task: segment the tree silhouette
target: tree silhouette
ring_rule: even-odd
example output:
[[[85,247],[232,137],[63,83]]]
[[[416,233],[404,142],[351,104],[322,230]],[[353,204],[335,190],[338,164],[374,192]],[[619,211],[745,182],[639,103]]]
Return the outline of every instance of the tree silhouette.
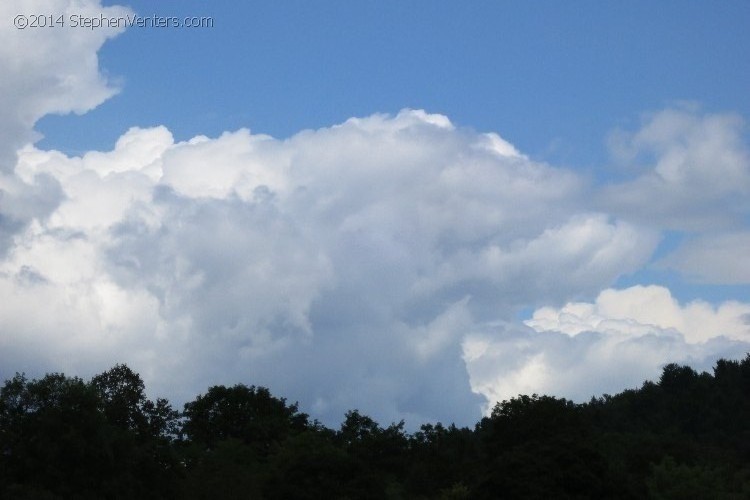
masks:
[[[186,404],[184,414],[186,420],[182,430],[188,440],[212,447],[222,440],[236,439],[254,447],[259,454],[265,456],[290,433],[303,431],[308,424],[308,415],[298,412],[298,404],[287,405],[285,399],[273,397],[267,388],[239,384],[232,387],[218,386],[211,387],[205,395],[200,395],[192,402]]]
[[[585,498],[658,499],[689,498],[750,499],[750,354],[740,361],[718,360],[712,374],[673,364],[665,366],[658,382],[644,382],[640,388],[595,398],[582,405],[551,396],[523,395],[501,402],[472,429],[424,423],[416,433],[408,434],[403,421],[383,427],[372,418],[355,410],[346,413],[338,431],[322,426],[265,388],[241,385],[211,387],[177,413],[165,399],[148,400],[142,378],[125,365],[117,365],[87,382],[55,372],[33,381],[18,373],[0,388],[0,498],[20,499],[179,498],[191,499],[256,498],[262,499],[367,498]]]

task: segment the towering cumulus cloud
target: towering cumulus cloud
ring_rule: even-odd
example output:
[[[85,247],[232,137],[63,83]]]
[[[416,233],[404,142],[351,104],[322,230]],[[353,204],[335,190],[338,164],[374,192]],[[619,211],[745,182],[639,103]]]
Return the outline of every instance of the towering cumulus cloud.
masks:
[[[617,279],[649,264],[663,229],[673,228],[667,200],[659,196],[661,223],[644,222],[641,212],[630,207],[639,189],[663,190],[670,181],[691,190],[692,176],[672,173],[697,170],[710,147],[687,148],[679,159],[658,159],[655,169],[626,184],[599,188],[572,171],[532,161],[496,134],[455,127],[447,117],[416,110],[351,119],[325,129],[303,131],[283,140],[242,130],[177,143],[165,127],[133,128],[124,133],[111,151],[92,151],[75,157],[33,146],[33,122],[45,113],[84,112],[114,93],[98,72],[96,51],[115,31],[95,30],[18,34],[2,26],[0,52],[3,122],[0,222],[3,232],[0,266],[0,365],[4,370],[96,372],[123,360],[139,371],[154,390],[182,402],[211,384],[243,382],[268,386],[326,422],[338,422],[346,409],[359,408],[381,420],[471,422],[492,401],[522,391],[585,397],[650,376],[664,362],[739,355],[748,348],[748,303],[679,305],[663,287],[610,288]],[[721,144],[723,168],[741,181],[748,172],[746,149],[740,140],[720,141],[740,125],[736,119],[704,118],[684,111],[688,139]],[[696,232],[688,247],[679,250],[666,265],[689,270],[711,250]],[[726,220],[720,242],[731,248],[748,230]],[[623,150],[653,143],[648,125]],[[525,324],[516,320],[520,311],[538,308]],[[675,156],[673,147],[659,145],[656,155]],[[101,9],[96,2],[78,2],[75,8]],[[735,180],[714,189],[745,189]],[[718,200],[708,194],[703,201],[715,210]],[[68,2],[46,2],[63,12]],[[664,305],[651,315],[647,306]],[[15,9],[3,2],[3,15]],[[724,267],[710,274],[721,279]],[[696,157],[682,167],[673,163]]]
[[[127,14],[128,10],[118,7],[101,8],[98,1],[39,0],[11,1],[0,3],[0,17],[4,20],[0,25],[0,111],[0,188],[2,192],[0,199],[0,255],[8,248],[11,236],[35,218],[43,218],[51,212],[59,201],[62,194],[54,178],[44,175],[22,182],[12,175],[16,150],[35,137],[33,126],[38,119],[49,113],[83,113],[95,107],[114,94],[117,90],[109,85],[99,72],[97,51],[106,40],[118,34],[118,30],[16,29],[12,22],[16,15],[27,13],[56,13],[64,16],[71,12],[92,15],[99,12],[114,16]]]

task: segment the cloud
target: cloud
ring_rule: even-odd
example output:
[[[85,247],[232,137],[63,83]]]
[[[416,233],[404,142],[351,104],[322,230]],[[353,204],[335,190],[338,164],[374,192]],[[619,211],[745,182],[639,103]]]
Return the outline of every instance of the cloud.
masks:
[[[0,25],[0,65],[3,69],[3,77],[0,81],[0,108],[3,118],[0,122],[0,170],[7,172],[12,168],[15,150],[33,137],[32,128],[37,120],[47,114],[83,113],[102,103],[117,91],[99,71],[97,52],[104,42],[122,32],[124,28],[78,29],[55,28],[51,29],[16,29],[11,21],[19,14],[49,13],[67,20],[70,15],[120,17],[132,12],[120,6],[102,7],[98,0],[83,0],[74,2],[67,0],[7,0],[0,5],[0,16],[7,21]]]
[[[750,313],[750,304],[733,301],[727,301],[717,307],[698,299],[682,306],[674,299],[667,287],[653,286],[635,286],[624,290],[608,289],[601,292],[594,303],[569,303],[557,310],[547,307],[536,310],[531,319],[524,323],[538,331],[560,331],[572,336],[588,331],[623,333],[634,335],[650,333],[655,328],[661,330],[672,329],[681,333],[689,343],[699,343],[720,336],[743,341],[750,341],[750,329],[742,320],[743,315]]]
[[[613,393],[629,387],[638,387],[643,379],[657,379],[662,366],[672,362],[684,363],[705,370],[710,369],[717,358],[740,358],[750,350],[750,327],[746,319],[750,313],[750,303],[730,301],[714,306],[698,300],[681,306],[665,287],[653,286],[636,286],[624,290],[606,289],[591,303],[581,302],[569,303],[558,309],[547,307],[537,309],[524,325],[503,323],[479,328],[464,339],[463,352],[474,391],[485,396],[489,402],[487,410],[496,402],[524,393],[552,394],[582,401],[606,392]]]
[[[619,132],[612,136],[613,153],[624,163],[640,165],[643,172],[635,179],[607,186],[601,191],[599,199],[605,210],[624,215],[629,219],[667,229],[695,231],[714,230],[719,227],[730,228],[742,224],[750,211],[750,154],[742,136],[744,122],[739,116],[732,114],[700,114],[689,108],[666,109],[648,116],[641,129],[634,133]]]
[[[747,258],[747,251],[750,247],[750,231],[744,230],[740,230],[733,232],[704,234],[690,239],[675,251],[659,261],[659,265],[678,270],[690,279],[704,283],[741,285],[739,284],[750,284],[750,262]]]
[[[572,294],[593,293],[646,263],[658,239],[655,233],[582,207],[579,199],[587,187],[571,172],[530,161],[497,136],[456,129],[446,117],[407,109],[395,116],[375,115],[280,140],[243,130],[176,143],[164,127],[128,130],[111,151],[73,157],[28,146],[21,150],[16,175],[23,181],[48,176],[60,185],[62,200],[52,213],[23,230],[1,267],[4,294],[17,299],[4,313],[6,357],[39,349],[39,357],[50,361],[64,353],[71,370],[111,363],[123,358],[151,377],[159,388],[174,393],[173,384],[185,387],[182,397],[189,398],[209,381],[231,383],[241,380],[267,384],[321,412],[318,416],[334,420],[355,405],[377,410],[382,418],[470,419],[478,415],[479,401],[471,392],[460,349],[463,336],[474,324],[508,314],[530,301],[559,302]],[[35,307],[50,307],[60,318],[52,342],[45,341],[52,324],[29,313]]]
[[[0,26],[0,66],[3,76],[0,80],[0,186],[0,257],[11,244],[13,236],[35,219],[41,219],[50,214],[61,200],[59,187],[54,177],[42,175],[21,180],[13,174],[17,149],[38,137],[32,129],[37,120],[47,114],[83,113],[97,106],[117,91],[99,71],[97,52],[106,40],[115,36],[122,30],[106,28],[93,30],[56,28],[52,29],[16,29],[11,21],[19,14],[51,13],[66,19],[72,14],[91,16],[121,16],[131,11],[121,7],[101,7],[98,0],[72,2],[65,0],[10,0],[0,3],[0,17],[5,20]]]

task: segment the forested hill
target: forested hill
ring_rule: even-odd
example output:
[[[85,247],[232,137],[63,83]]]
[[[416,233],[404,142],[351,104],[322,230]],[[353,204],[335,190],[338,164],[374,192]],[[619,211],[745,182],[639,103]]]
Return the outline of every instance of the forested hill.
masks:
[[[427,424],[414,434],[405,433],[403,423],[383,426],[355,410],[347,413],[339,429],[327,429],[265,388],[241,385],[212,387],[178,412],[165,399],[147,400],[141,377],[122,364],[88,381],[55,373],[33,381],[20,374],[5,382],[0,392],[0,495],[10,499],[53,499],[262,498],[275,499],[519,498],[750,499],[750,354],[742,361],[719,360],[711,374],[676,365],[666,365],[658,382],[645,382],[641,388],[579,404],[550,396],[522,396],[497,404],[489,417],[483,418],[473,429]]]

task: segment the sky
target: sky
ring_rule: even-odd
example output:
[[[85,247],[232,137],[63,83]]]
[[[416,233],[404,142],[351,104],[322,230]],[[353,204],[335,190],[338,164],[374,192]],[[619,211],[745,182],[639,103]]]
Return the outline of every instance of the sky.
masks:
[[[151,395],[168,397],[177,407],[214,384],[262,384],[327,425],[339,425],[346,411],[355,408],[386,424],[404,419],[409,427],[437,421],[471,425],[497,402],[521,394],[548,394],[580,401],[638,386],[673,361],[709,371],[718,358],[742,359],[750,350],[750,118],[749,2],[659,2],[338,2],[101,2],[97,0],[10,0],[0,6],[0,377],[58,371],[87,377],[124,362],[141,374]],[[205,18],[207,27],[177,27],[186,18]],[[138,15],[152,24],[126,27]]]

